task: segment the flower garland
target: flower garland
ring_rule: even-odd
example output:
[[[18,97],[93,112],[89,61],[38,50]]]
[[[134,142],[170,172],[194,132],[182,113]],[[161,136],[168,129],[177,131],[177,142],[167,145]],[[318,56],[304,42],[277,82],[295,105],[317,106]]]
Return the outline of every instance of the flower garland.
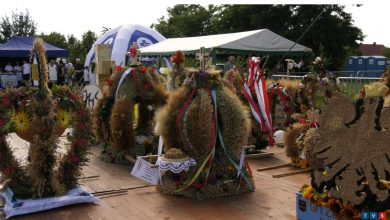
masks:
[[[341,219],[345,218],[349,219],[360,220],[361,218],[361,212],[362,210],[366,210],[368,208],[359,209],[351,204],[347,203],[343,203],[343,201],[339,199],[331,198],[326,192],[321,194],[322,193],[317,193],[312,187],[305,184],[301,189],[300,192],[304,198],[310,200],[314,205],[319,206],[325,207],[331,210],[336,218],[340,218]],[[387,216],[388,219],[390,216],[390,210],[386,210]],[[375,211],[379,211],[381,210],[377,210]]]

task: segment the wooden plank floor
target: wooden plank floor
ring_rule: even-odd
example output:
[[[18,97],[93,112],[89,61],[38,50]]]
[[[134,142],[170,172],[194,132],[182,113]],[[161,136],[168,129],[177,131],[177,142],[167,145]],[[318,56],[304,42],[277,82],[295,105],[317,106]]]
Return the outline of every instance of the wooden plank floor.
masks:
[[[273,148],[266,151],[275,153],[275,155],[267,158],[255,158],[249,160],[254,176],[256,188],[255,192],[233,197],[202,201],[164,195],[156,191],[154,187],[148,187],[130,190],[124,195],[102,198],[100,205],[77,205],[14,218],[15,219],[64,220],[68,219],[75,220],[99,220],[144,219],[180,220],[185,219],[203,219],[207,220],[218,219],[272,219],[285,220],[295,219],[295,194],[303,184],[310,182],[309,174],[301,174],[280,178],[273,178],[271,174],[277,174],[295,169],[289,167],[259,172],[255,169],[282,164],[289,162],[284,153],[284,149]],[[99,150],[95,148],[92,152],[90,164],[84,169],[85,176],[100,175],[98,179],[83,181],[86,188],[92,191],[96,191],[144,185],[144,183],[131,177],[129,167],[104,163],[97,158]]]

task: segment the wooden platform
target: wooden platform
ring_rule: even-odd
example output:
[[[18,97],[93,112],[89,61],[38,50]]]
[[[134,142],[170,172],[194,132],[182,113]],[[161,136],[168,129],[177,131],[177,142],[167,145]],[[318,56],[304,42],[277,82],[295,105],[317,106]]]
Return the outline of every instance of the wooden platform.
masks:
[[[294,170],[293,168],[288,167],[272,170],[257,172],[256,169],[275,165],[284,164],[289,161],[284,154],[284,149],[274,148],[267,151],[275,154],[269,157],[249,159],[254,176],[256,188],[255,192],[234,197],[203,201],[192,200],[185,198],[163,195],[156,191],[153,186],[129,190],[123,195],[101,198],[101,205],[80,205],[67,207],[45,212],[18,217],[12,219],[24,219],[55,220],[68,219],[74,220],[83,219],[89,220],[154,219],[172,220],[193,219],[203,219],[207,220],[218,219],[246,219],[272,219],[283,220],[295,219],[295,194],[304,183],[308,184],[310,180],[308,173],[280,178],[273,178],[272,175]],[[83,187],[93,192],[97,192],[112,189],[128,188],[145,185],[144,183],[130,176],[130,167],[104,163],[98,159],[99,149],[92,149],[91,161],[84,171],[85,176],[99,176],[98,178],[82,181]],[[20,144],[16,138],[10,138],[10,142],[14,145]]]

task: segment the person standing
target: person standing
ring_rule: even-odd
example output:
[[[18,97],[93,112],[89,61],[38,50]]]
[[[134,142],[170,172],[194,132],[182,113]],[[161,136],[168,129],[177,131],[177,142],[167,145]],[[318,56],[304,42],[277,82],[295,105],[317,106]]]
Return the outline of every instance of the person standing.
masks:
[[[89,84],[90,81],[89,74],[88,66],[85,66],[84,71],[84,75],[83,79],[84,79],[83,85],[85,86]]]
[[[23,72],[22,77],[24,82],[26,86],[29,85],[31,70],[31,66],[25,59],[23,62]]]
[[[17,76],[18,82],[18,83],[22,81],[22,76],[23,68],[24,67],[20,66],[19,61],[17,61],[15,66],[14,67],[14,71]]]
[[[9,73],[13,72],[13,67],[9,61],[8,63],[5,67],[5,69],[4,67],[5,72]]]
[[[96,77],[92,70],[92,68],[89,72],[89,83],[93,85],[96,85]]]
[[[65,66],[63,60],[60,60],[58,66],[58,77],[57,84],[60,85],[64,85],[65,79]]]
[[[75,72],[75,76],[76,82],[80,87],[83,85],[84,77],[84,67],[81,63],[79,57],[78,59],[77,57],[75,66],[74,68]]]
[[[234,65],[235,61],[235,57],[234,56],[230,56],[224,66],[224,73],[225,73],[234,68],[235,67]]]
[[[54,60],[51,60],[48,66],[49,78],[50,87],[57,82],[58,76],[58,72],[57,65],[56,65]]]

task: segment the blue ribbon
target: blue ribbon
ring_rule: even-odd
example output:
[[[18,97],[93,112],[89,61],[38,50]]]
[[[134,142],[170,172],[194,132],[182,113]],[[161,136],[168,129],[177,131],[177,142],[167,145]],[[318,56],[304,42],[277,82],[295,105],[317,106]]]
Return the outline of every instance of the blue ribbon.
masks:
[[[253,191],[254,189],[251,184],[248,178],[242,171],[232,158],[231,158],[226,149],[224,145],[222,134],[220,129],[218,125],[217,106],[217,100],[216,91],[214,90],[212,90],[212,97],[214,104],[215,112],[216,126],[218,134],[218,137],[220,141],[221,146],[225,154],[236,169],[239,173],[244,179],[248,186],[249,190]]]

